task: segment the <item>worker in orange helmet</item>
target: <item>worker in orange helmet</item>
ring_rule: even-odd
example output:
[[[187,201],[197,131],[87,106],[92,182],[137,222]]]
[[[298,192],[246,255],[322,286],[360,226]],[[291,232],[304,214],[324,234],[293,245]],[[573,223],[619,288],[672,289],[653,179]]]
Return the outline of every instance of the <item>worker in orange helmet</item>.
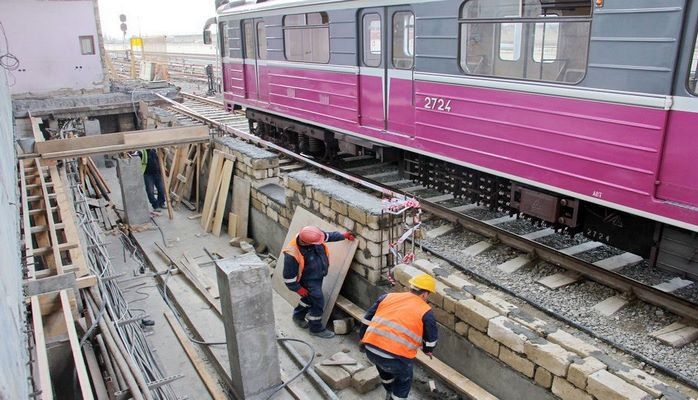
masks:
[[[354,240],[355,238],[352,232],[326,232],[315,226],[305,226],[299,232],[283,249],[284,257],[283,279],[288,289],[299,294],[301,298],[293,313],[293,320],[296,325],[302,328],[309,328],[311,335],[323,338],[330,338],[334,336],[334,332],[326,329],[321,323],[324,307],[324,298],[322,290],[323,278],[327,275],[329,267],[329,252],[326,243],[344,240]]]
[[[376,365],[383,385],[387,392],[386,399],[407,399],[412,383],[414,359],[420,347],[430,358],[437,343],[438,333],[435,317],[431,308],[426,301],[430,293],[435,292],[436,280],[428,274],[421,274],[409,279],[410,292],[392,293],[381,296],[367,311],[364,318],[370,323],[361,327],[361,343],[369,360]]]

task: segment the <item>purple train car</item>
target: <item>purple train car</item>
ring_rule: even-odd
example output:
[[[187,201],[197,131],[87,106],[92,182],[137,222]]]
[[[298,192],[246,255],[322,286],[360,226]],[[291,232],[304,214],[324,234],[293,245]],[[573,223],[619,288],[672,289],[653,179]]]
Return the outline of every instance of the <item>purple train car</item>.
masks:
[[[415,160],[423,175],[427,168],[450,168],[454,180],[471,181],[467,186],[453,181],[449,187],[472,186],[472,182],[489,182],[500,202],[515,211],[651,258],[654,262],[698,276],[698,265],[694,259],[698,238],[698,103],[696,83],[698,2],[683,0],[445,0],[406,2],[394,0],[282,0],[253,3],[241,1],[220,5],[217,18],[223,66],[224,97],[227,109],[244,107],[254,132],[308,152],[315,150],[326,156],[371,151],[381,157],[385,148]],[[469,195],[466,188],[456,194]]]

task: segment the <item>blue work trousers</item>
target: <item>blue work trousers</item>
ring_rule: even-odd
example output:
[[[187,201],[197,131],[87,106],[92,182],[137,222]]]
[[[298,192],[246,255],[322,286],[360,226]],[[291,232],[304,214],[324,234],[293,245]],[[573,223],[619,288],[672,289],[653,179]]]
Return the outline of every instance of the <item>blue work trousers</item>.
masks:
[[[410,391],[413,377],[413,360],[398,358],[385,358],[366,349],[366,355],[369,360],[376,365],[382,383],[387,392],[393,395],[393,398],[397,398],[406,399]]]
[[[162,208],[166,207],[165,200],[165,191],[163,182],[161,174],[143,174],[145,185],[146,193],[149,201],[153,209]]]
[[[301,281],[301,285],[307,289],[309,293],[308,296],[302,297],[293,312],[293,318],[300,320],[304,319],[308,319],[308,327],[311,332],[319,332],[324,330],[321,320],[322,318],[324,307],[324,299],[322,289],[322,280]]]

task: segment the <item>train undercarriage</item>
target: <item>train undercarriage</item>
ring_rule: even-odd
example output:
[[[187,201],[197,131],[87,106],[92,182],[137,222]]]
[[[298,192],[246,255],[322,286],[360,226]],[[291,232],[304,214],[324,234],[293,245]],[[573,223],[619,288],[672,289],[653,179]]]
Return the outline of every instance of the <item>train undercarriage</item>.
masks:
[[[569,235],[581,234],[591,239],[643,257],[650,265],[677,272],[698,280],[698,233],[671,226],[589,202],[509,180],[498,176],[412,152],[384,146],[348,135],[331,131],[248,108],[246,113],[249,123],[250,133],[296,152],[330,163],[341,163],[341,155],[372,155],[382,162],[395,162],[401,166],[403,175],[420,185],[498,211],[528,219],[542,227],[548,227]]]

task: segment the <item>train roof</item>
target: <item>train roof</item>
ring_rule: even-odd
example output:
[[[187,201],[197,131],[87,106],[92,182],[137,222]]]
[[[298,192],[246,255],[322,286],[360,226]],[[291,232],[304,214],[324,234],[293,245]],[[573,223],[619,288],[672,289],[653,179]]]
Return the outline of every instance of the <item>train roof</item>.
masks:
[[[274,0],[259,2],[247,0],[240,0],[236,1],[232,1],[221,6],[217,10],[218,16],[240,15],[251,14],[260,14],[273,13],[278,10],[300,8],[304,11],[316,11],[319,9],[328,9],[363,8],[380,6],[399,5],[403,5],[407,4],[405,0]],[[423,0],[419,2],[429,2],[438,0]]]

